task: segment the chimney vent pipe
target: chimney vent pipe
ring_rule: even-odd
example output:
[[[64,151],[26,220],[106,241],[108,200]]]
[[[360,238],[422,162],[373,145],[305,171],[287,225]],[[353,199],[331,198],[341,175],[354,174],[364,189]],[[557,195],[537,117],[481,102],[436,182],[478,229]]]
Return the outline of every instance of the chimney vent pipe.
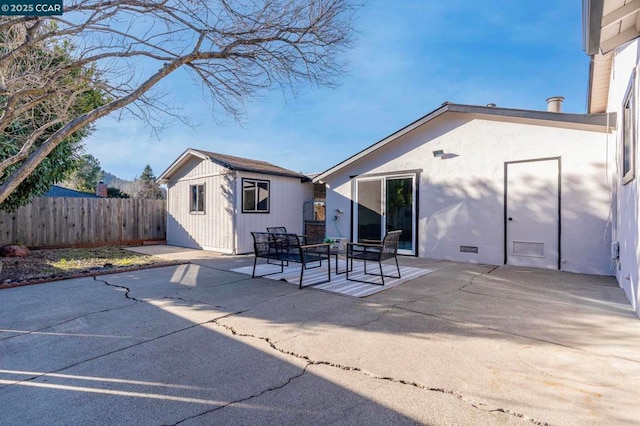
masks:
[[[556,113],[562,112],[562,104],[564,100],[564,97],[560,96],[554,96],[556,97],[551,97],[546,100],[547,102],[547,111],[550,112],[558,112]]]

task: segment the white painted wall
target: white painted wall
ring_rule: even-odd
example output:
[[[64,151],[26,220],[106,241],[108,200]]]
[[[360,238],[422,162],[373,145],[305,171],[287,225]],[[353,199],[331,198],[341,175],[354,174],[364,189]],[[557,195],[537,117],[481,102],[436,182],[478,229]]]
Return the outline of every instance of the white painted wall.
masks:
[[[249,232],[255,231],[266,232],[266,227],[285,226],[288,232],[303,234],[304,230],[303,208],[305,202],[313,201],[313,183],[301,183],[300,178],[295,178],[244,172],[240,172],[236,184],[236,190],[238,195],[236,216],[237,220],[237,254],[253,253],[253,240]],[[242,213],[242,202],[241,198],[242,190],[242,178],[252,178],[270,181],[270,213]]]
[[[610,185],[606,173],[607,136],[603,133],[578,129],[574,126],[509,119],[502,121],[481,116],[447,112],[327,178],[327,234],[350,237],[352,182],[349,176],[419,170],[418,256],[429,258],[500,265],[504,263],[504,162],[548,157],[561,157],[562,167],[562,269],[568,271],[610,275],[613,271],[610,256]],[[460,245],[479,246],[479,254],[460,253]],[[447,159],[435,158],[431,151],[443,149]],[[332,220],[335,209],[346,211],[339,220]]]
[[[253,173],[231,171],[211,161],[193,157],[172,175],[168,185],[167,222],[167,244],[202,249],[226,253],[240,254],[253,252],[253,242],[250,231],[265,231],[268,226],[284,226],[291,232],[302,234],[304,229],[303,211],[304,203],[313,200],[313,185],[309,183],[302,183],[300,178],[294,178]],[[242,199],[241,178],[252,178],[270,181],[270,213],[242,213],[241,205]],[[205,210],[204,214],[190,212],[190,185],[205,183]]]
[[[230,197],[233,180],[233,176],[229,170],[210,161],[192,157],[185,165],[175,172],[168,184],[167,223],[167,243],[173,245],[210,250],[226,253],[231,253],[233,249],[233,224],[232,220],[233,202]],[[190,185],[205,183],[205,213],[190,213]]]
[[[636,178],[625,185],[622,184],[622,106],[625,94],[634,70],[638,65],[640,54],[640,41],[637,39],[615,50],[609,91],[608,112],[617,112],[618,123],[618,129],[611,143],[613,149],[609,156],[612,178],[615,183],[614,190],[614,220],[613,239],[619,241],[620,247],[620,256],[616,265],[616,277],[620,286],[625,292],[637,314],[640,315],[640,266],[640,224],[638,218],[639,210],[640,188],[638,184],[640,177],[640,158],[638,154],[640,150],[637,144],[635,160],[636,168]],[[638,117],[640,110],[638,89],[640,82],[636,71],[636,89],[634,94],[636,102],[636,129],[638,129]]]

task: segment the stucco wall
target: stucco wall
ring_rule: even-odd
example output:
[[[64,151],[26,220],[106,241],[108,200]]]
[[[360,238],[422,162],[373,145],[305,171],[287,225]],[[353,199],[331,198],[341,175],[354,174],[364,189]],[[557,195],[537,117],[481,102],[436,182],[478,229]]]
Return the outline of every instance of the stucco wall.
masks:
[[[606,173],[606,135],[598,132],[572,129],[515,120],[504,122],[471,115],[449,112],[421,126],[393,142],[327,178],[327,232],[350,237],[352,185],[350,176],[418,170],[419,194],[418,253],[420,257],[501,265],[504,261],[504,162],[560,156],[562,165],[562,243],[562,270],[612,275],[610,256],[610,225],[609,221],[610,187]],[[460,252],[460,245],[478,246],[478,254]],[[446,155],[444,159],[434,157],[432,151],[443,149]],[[346,213],[336,221],[333,216],[337,208]]]
[[[624,98],[640,55],[640,43],[637,39],[615,52],[609,95],[608,111],[618,113],[618,130],[612,142],[613,151],[609,158],[612,179],[615,183],[614,192],[614,224],[613,239],[619,241],[620,255],[616,267],[616,277],[621,287],[625,292],[637,314],[640,315],[640,300],[639,291],[640,273],[639,269],[640,253],[640,244],[639,237],[640,231],[638,203],[640,196],[640,190],[638,183],[640,176],[640,163],[639,150],[637,144],[635,156],[636,178],[627,184],[622,184],[622,107]],[[638,129],[638,116],[640,112],[638,83],[638,76],[636,71],[636,84],[634,93],[636,105],[636,129]]]

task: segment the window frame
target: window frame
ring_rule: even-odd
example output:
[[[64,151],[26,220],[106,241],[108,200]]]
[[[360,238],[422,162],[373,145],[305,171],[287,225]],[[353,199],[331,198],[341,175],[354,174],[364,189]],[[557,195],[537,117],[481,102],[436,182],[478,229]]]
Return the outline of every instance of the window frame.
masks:
[[[634,180],[636,167],[635,160],[637,145],[636,99],[635,93],[636,85],[636,70],[634,69],[622,103],[622,129],[621,162],[622,184],[625,185]]]
[[[271,196],[270,185],[270,180],[259,179],[251,178],[241,178],[241,185],[242,197],[241,201],[242,213],[257,214],[266,214],[270,213],[270,200]],[[254,209],[245,209],[245,185],[248,181],[254,184],[253,193],[254,191]],[[260,191],[259,184],[266,184],[266,189],[267,193],[266,200],[266,209],[259,209],[259,198],[258,196]]]
[[[206,184],[204,183],[189,184],[189,213],[192,214],[201,215],[205,214],[206,196]],[[198,190],[199,187],[203,187],[201,191]],[[194,203],[194,193],[196,198]],[[201,193],[201,197],[197,196]],[[200,204],[200,198],[202,202]],[[193,209],[195,205],[196,209]]]

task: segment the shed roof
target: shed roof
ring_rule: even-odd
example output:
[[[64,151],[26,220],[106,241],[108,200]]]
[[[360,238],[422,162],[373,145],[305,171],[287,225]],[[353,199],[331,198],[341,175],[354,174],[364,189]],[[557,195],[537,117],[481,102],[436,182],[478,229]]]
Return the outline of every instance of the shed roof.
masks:
[[[286,169],[267,162],[206,151],[197,149],[189,148],[164,171],[157,179],[159,183],[167,183],[173,173],[181,167],[192,157],[196,157],[216,163],[223,167],[232,170],[243,171],[304,179],[308,179],[304,174]]]
[[[97,195],[93,193],[83,192],[71,189],[66,188],[56,185],[52,185],[50,189],[46,193],[41,196],[46,197],[60,197],[83,198],[97,198]]]
[[[438,108],[401,129],[377,142],[338,164],[315,176],[312,182],[319,182],[328,176],[396,140],[402,136],[444,114],[451,113],[460,113],[477,115],[486,117],[491,116],[497,120],[515,122],[545,122],[556,126],[563,125],[589,129],[599,128],[603,131],[610,127],[615,127],[615,114],[575,114],[528,110],[483,106],[457,104],[446,102]]]

